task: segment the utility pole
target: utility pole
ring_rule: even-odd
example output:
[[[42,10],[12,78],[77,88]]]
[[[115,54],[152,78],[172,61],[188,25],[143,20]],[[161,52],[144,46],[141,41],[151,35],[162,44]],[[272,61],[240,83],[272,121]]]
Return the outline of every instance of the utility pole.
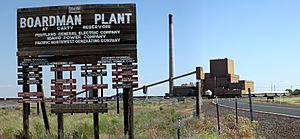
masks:
[[[201,87],[201,80],[199,80],[196,84],[197,88],[196,86],[197,89],[196,94],[196,117],[200,117],[201,107],[202,100],[201,95],[202,95],[201,92],[202,92]]]
[[[273,90],[273,86],[271,81],[271,93]]]

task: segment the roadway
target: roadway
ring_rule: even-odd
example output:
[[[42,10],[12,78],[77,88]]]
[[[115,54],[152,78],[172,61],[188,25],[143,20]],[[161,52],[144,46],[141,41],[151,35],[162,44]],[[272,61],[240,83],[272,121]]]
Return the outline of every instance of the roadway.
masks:
[[[295,117],[300,118],[300,105],[281,104],[268,103],[256,102],[252,100],[253,104],[252,102],[253,111],[267,113],[277,114],[287,116]],[[235,108],[235,100],[231,98],[227,99],[219,99],[218,102],[219,104],[224,106],[231,107]],[[238,108],[241,109],[245,110],[249,110],[249,103],[248,99],[244,98],[240,99],[238,99]]]

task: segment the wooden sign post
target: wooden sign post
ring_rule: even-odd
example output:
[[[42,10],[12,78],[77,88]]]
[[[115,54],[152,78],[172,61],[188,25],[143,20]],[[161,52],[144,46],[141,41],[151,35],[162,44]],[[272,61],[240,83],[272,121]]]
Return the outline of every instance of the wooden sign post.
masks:
[[[74,94],[73,90],[77,89],[76,88],[76,85],[72,85],[76,83],[76,80],[71,78],[73,77],[71,76],[70,75],[70,79],[63,79],[63,73],[64,71],[68,71],[71,72],[76,70],[76,67],[74,66],[64,66],[59,64],[52,67],[51,66],[51,71],[53,71],[55,76],[55,79],[52,79],[51,82],[55,86],[51,86],[51,90],[55,91],[50,94],[56,97],[55,98],[53,101],[56,103],[54,104],[63,104],[64,101],[69,100],[70,102],[75,101],[77,100],[73,98]],[[59,112],[57,113],[58,129],[58,137],[59,139],[63,139],[64,137],[64,127],[63,123],[64,123],[63,117],[63,113]],[[68,96],[73,97],[70,99],[65,99],[64,96]],[[68,90],[69,91],[64,91],[64,90]],[[64,85],[67,84],[69,85]]]
[[[23,103],[23,124],[24,138],[27,139],[29,138],[29,123],[30,107],[30,103],[37,103],[37,114],[39,114],[39,103],[41,103],[42,107],[42,111],[46,130],[49,131],[49,127],[47,115],[45,110],[45,106],[43,92],[41,84],[42,84],[42,72],[41,74],[42,68],[37,66],[23,66],[22,68],[18,68],[18,72],[22,72],[18,75],[18,85],[22,85],[22,91],[24,92],[18,92],[18,97],[22,97],[22,99],[18,100],[19,103]],[[36,92],[30,92],[30,85],[32,84],[36,84],[37,88]]]
[[[63,113],[59,113],[57,114],[58,128],[58,139],[64,139],[64,133],[63,118]],[[58,80],[63,79],[63,71],[61,70],[57,70],[56,72],[55,70],[55,79]],[[63,88],[56,88],[54,89],[58,89],[54,91],[56,92],[63,92]],[[62,65],[56,65],[56,68],[59,69],[61,68],[62,69]],[[56,87],[64,85],[61,83],[58,83],[54,85],[58,85]],[[57,102],[54,104],[63,104],[63,102]],[[57,96],[57,98],[63,98],[63,96]]]
[[[99,113],[95,112],[97,113],[93,113],[94,130],[94,135],[95,139],[99,139]],[[98,98],[98,89],[94,88],[93,89],[93,96],[94,98]],[[92,82],[94,85],[98,84],[98,81],[97,76],[93,76],[92,78]],[[97,101],[92,102],[95,104],[99,102]],[[93,72],[97,72],[97,70],[92,70]]]
[[[112,79],[112,83],[113,82],[117,84],[113,84],[113,88],[116,89],[123,88],[123,100],[124,120],[124,132],[126,136],[128,134],[129,139],[133,139],[134,137],[134,127],[133,108],[133,89],[134,87],[138,87],[138,84],[133,82],[137,82],[138,80],[138,78],[136,77],[132,77],[137,75],[137,65],[134,65],[130,63],[123,63],[122,65],[118,65],[118,64],[112,66],[112,69],[116,71],[112,71],[112,75],[117,77]],[[118,70],[120,69],[121,71]]]
[[[45,101],[43,88],[41,84],[37,84],[37,92],[41,93],[38,96],[37,94],[37,98],[43,99],[42,100],[40,103],[40,105],[39,105],[39,101],[37,104],[37,112],[39,115],[39,109],[40,109],[39,107],[41,105],[43,119],[44,121],[44,125],[47,132],[50,132],[50,129],[49,122],[47,114]],[[40,80],[42,77],[42,73],[39,72],[41,71],[34,71],[34,73],[35,75],[39,75],[40,76],[35,76],[35,78],[36,80]],[[32,67],[35,68],[39,69],[39,66],[35,65],[35,66]]]
[[[116,96],[117,110],[117,114],[119,114],[119,110],[120,112],[119,107],[119,88],[116,88]],[[118,62],[117,64],[116,62],[114,66],[116,67],[118,66]],[[114,70],[118,71],[118,69],[117,68]],[[115,83],[118,85],[118,82]],[[115,77],[118,78],[118,76]]]
[[[106,65],[102,65],[92,64],[91,66],[87,66],[87,65],[81,67],[81,70],[84,70],[84,72],[81,72],[81,76],[84,77],[85,77],[85,85],[82,86],[82,89],[85,89],[87,93],[88,90],[92,90],[93,96],[93,104],[98,104],[98,89],[101,89],[101,104],[105,104],[103,102],[103,89],[104,89],[108,88],[108,84],[103,84],[103,76],[104,76],[108,75],[106,71],[102,71],[106,69]],[[99,112],[93,112],[94,131],[94,135],[95,139],[99,139],[100,132],[99,131]],[[87,77],[92,77],[92,84],[87,84]],[[101,79],[100,84],[98,84],[98,79],[99,75]],[[101,113],[104,113],[106,111],[101,111]],[[91,72],[86,71],[88,70],[91,70]],[[85,103],[88,104],[88,101]]]
[[[24,137],[25,139],[29,139],[29,117],[30,107],[30,103],[23,103],[23,123]],[[30,91],[29,84],[23,84],[23,92],[28,92]],[[23,66],[23,74],[28,74],[29,72],[24,69],[29,68],[28,66]],[[24,82],[28,80],[28,78],[24,77],[23,76],[23,80]],[[25,96],[24,96],[23,99],[30,98]]]

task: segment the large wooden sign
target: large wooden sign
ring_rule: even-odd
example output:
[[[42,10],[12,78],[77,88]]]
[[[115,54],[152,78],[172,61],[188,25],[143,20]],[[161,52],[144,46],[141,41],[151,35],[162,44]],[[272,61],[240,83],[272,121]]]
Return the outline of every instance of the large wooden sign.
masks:
[[[53,62],[70,62],[75,64],[94,63],[101,61],[101,57],[114,56],[129,56],[135,60],[136,60],[136,42],[136,4],[94,4],[92,5],[80,5],[60,6],[31,8],[21,8],[17,10],[17,16],[18,54],[18,65],[42,65],[53,64]]]

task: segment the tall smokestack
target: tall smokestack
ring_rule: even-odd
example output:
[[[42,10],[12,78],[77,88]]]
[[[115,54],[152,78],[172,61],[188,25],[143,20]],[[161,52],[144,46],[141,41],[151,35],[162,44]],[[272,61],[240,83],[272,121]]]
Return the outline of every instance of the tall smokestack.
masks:
[[[171,14],[169,14],[169,91],[170,95],[173,95],[174,81],[173,82],[174,72],[174,53],[173,38],[174,38],[173,35],[173,15]]]

